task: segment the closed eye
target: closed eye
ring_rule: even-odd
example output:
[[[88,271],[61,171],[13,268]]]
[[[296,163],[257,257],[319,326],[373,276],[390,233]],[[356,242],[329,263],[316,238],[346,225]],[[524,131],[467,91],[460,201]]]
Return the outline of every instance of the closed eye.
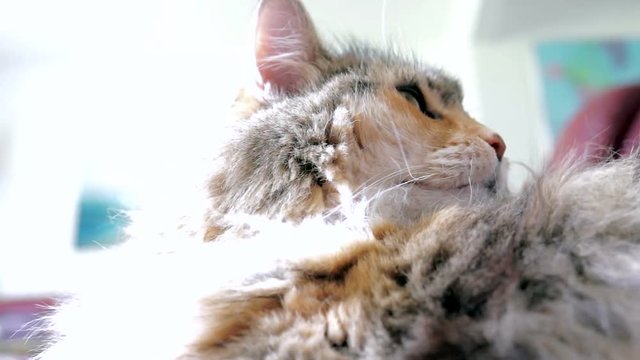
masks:
[[[422,92],[419,87],[415,84],[408,84],[406,85],[401,85],[396,87],[396,90],[411,103],[418,107],[423,114],[433,119],[439,119],[442,117],[440,115],[430,110],[427,105],[426,101]]]

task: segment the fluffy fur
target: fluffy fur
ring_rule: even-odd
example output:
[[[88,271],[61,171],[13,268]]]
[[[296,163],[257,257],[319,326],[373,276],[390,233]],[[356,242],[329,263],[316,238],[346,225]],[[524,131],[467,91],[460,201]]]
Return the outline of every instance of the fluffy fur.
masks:
[[[519,196],[463,206],[454,205],[430,215],[414,226],[399,228],[391,224],[375,226],[372,237],[354,234],[338,226],[304,224],[296,228],[282,225],[249,238],[223,237],[216,241],[166,255],[117,257],[123,271],[110,269],[104,278],[93,274],[92,283],[52,319],[58,340],[39,359],[102,358],[208,359],[231,358],[391,358],[634,359],[640,355],[640,161],[637,155],[589,169],[563,169],[532,181]]]
[[[288,359],[418,358],[435,359],[634,359],[640,357],[640,155],[591,167],[561,166],[530,181],[518,195],[510,195],[503,189],[504,145],[495,133],[474,121],[462,108],[460,86],[445,74],[422,64],[361,46],[329,51],[321,45],[301,4],[293,0],[264,0],[258,13],[257,60],[260,89],[243,93],[237,104],[238,118],[228,142],[223,146],[207,184],[206,216],[197,219],[195,231],[171,233],[171,250],[151,253],[138,238],[106,254],[110,265],[86,272],[88,280],[48,320],[52,344],[36,358],[40,360],[97,359],[218,359],[245,358]],[[425,112],[397,89],[399,85],[419,86],[430,109]],[[187,240],[216,240],[199,244]]]

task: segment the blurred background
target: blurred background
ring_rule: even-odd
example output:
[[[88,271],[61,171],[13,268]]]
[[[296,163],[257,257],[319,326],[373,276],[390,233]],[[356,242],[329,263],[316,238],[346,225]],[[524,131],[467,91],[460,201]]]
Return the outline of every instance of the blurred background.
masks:
[[[49,296],[68,288],[71,276],[81,272],[83,262],[93,262],[102,247],[117,241],[122,222],[117,210],[144,204],[168,207],[180,194],[162,191],[189,174],[193,156],[218,140],[226,108],[251,70],[251,21],[255,0],[56,0],[0,0],[0,359],[18,358],[39,339],[25,340],[30,320]],[[326,41],[348,33],[381,45],[391,42],[460,77],[466,91],[465,106],[474,117],[502,134],[508,146],[507,155],[513,162],[510,184],[516,189],[528,173],[525,166],[540,170],[551,155],[556,139],[585,102],[607,89],[640,81],[640,1],[632,0],[309,0],[304,2]]]

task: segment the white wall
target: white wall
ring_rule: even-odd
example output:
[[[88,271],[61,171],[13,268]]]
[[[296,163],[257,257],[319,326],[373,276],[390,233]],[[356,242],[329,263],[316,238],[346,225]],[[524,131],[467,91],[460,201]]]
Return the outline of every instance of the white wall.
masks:
[[[211,127],[217,119],[214,109],[234,96],[224,91],[234,80],[226,70],[234,63],[235,44],[245,37],[245,24],[234,21],[217,22],[224,18],[250,17],[250,3],[202,1],[185,2],[140,0],[92,1],[75,0],[47,1],[22,0],[0,3],[0,107],[4,143],[6,163],[0,174],[3,181],[0,190],[0,293],[20,294],[58,288],[72,254],[77,202],[82,183],[88,178],[95,182],[127,187],[134,191],[162,194],[162,185],[178,173],[188,148],[212,132]],[[233,35],[228,43],[221,42],[227,30]]]

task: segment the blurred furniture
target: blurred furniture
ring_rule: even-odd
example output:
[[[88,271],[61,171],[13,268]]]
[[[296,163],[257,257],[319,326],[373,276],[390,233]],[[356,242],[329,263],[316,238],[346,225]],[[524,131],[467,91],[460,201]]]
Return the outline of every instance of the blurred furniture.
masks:
[[[47,314],[48,311],[55,303],[54,299],[48,298],[4,299],[0,296],[0,359],[20,360],[30,358],[39,347],[43,345],[46,333],[36,330],[42,322],[39,318]]]
[[[640,84],[632,84],[607,90],[588,101],[567,125],[556,143],[552,160],[552,164],[556,164],[567,155],[585,157],[590,160],[596,162],[604,157],[610,156],[617,157],[626,155],[640,144]]]

